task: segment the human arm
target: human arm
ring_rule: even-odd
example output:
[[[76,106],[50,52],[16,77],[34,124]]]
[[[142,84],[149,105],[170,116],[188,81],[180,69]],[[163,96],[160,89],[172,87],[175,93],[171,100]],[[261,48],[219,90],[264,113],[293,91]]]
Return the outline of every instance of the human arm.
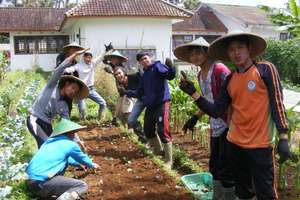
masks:
[[[289,148],[288,141],[288,127],[287,118],[283,102],[283,98],[282,87],[280,82],[280,78],[277,70],[272,63],[257,63],[257,68],[266,86],[268,93],[271,109],[271,115],[279,134],[279,140],[277,148],[278,152],[280,156],[280,163],[285,161],[292,156]]]
[[[126,97],[141,98],[144,94],[143,86],[144,84],[143,77],[141,77],[139,81],[138,88],[134,90],[126,90],[125,89],[124,94],[128,96]]]
[[[76,52],[67,58],[60,64],[59,65],[54,71],[53,75],[52,76],[48,82],[46,86],[47,87],[55,87],[60,78],[63,74],[66,68],[70,66],[72,62],[75,58],[77,56],[83,53],[89,49],[83,49],[85,50],[80,50]]]
[[[227,86],[230,80],[230,75],[229,75],[221,89],[219,97],[214,101],[214,103],[209,102],[206,98],[197,93],[194,84],[190,81],[183,78],[181,80],[180,84],[180,88],[194,99],[197,106],[199,108],[205,113],[214,118],[218,118],[219,117],[226,112],[227,109],[231,101],[231,97],[229,95],[227,90]]]
[[[157,73],[162,77],[166,79],[171,80],[175,78],[176,74],[176,69],[171,60],[172,59],[166,58],[165,64],[163,64],[160,62],[155,62],[155,63],[154,67],[155,66],[157,70]]]
[[[92,160],[89,158],[87,154],[83,153],[78,144],[74,143],[73,147],[69,155],[71,157],[77,162],[80,164],[81,164],[90,168],[94,168],[94,164]]]
[[[69,67],[64,70],[65,73],[73,73],[77,70],[79,66],[78,65],[80,64],[76,64],[76,65]]]
[[[187,131],[188,130],[193,130],[194,126],[195,126],[199,118],[200,119],[204,113],[200,110],[199,110],[194,114],[193,114],[191,118],[185,123],[182,130],[183,130],[185,134]]]

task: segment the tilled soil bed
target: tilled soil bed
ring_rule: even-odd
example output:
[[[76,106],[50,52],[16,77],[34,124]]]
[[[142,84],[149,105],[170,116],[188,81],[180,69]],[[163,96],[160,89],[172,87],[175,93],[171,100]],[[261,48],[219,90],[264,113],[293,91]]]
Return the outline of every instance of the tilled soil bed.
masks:
[[[89,186],[87,200],[135,200],[139,199],[148,200],[191,200],[194,198],[181,186],[176,185],[175,180],[167,175],[145,155],[138,149],[137,145],[133,144],[128,138],[120,134],[120,130],[116,128],[106,128],[92,127],[87,130],[79,133],[80,136],[90,148],[88,154],[92,156],[93,160],[100,165],[101,168],[99,173],[85,173],[82,171],[75,172],[76,176],[86,181]]]

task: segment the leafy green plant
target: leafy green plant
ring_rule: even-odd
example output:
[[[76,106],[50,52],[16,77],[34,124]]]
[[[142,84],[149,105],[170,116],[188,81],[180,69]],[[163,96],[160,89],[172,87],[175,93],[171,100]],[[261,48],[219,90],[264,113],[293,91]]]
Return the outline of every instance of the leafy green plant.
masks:
[[[173,131],[177,132],[181,132],[181,130],[184,124],[198,109],[192,98],[187,95],[179,88],[179,84],[180,80],[178,76],[177,78],[169,82],[170,89],[171,93],[172,102],[171,111],[171,122],[173,127]],[[198,122],[195,128],[192,132],[191,137],[192,140],[198,140],[201,147],[208,147],[208,135],[206,134],[209,127],[208,123],[209,119],[207,115],[204,115]],[[196,87],[197,91],[201,93],[199,85],[195,79],[196,75],[192,72],[188,72],[190,73],[186,73],[191,81],[192,79]]]
[[[288,12],[284,9],[279,9],[271,8],[267,6],[261,6],[261,9],[265,11],[269,14],[269,19],[276,25],[280,27],[280,30],[284,30],[288,31],[297,37],[300,37],[300,6],[297,6],[296,0],[289,0],[289,12]]]
[[[4,52],[0,52],[0,84],[1,84],[5,77],[6,73],[8,69],[8,61],[5,57]]]
[[[267,41],[268,45],[268,46],[265,52],[260,58],[261,59],[269,61],[273,63],[277,68],[280,75],[281,79],[294,85],[299,85],[300,83],[300,58],[299,60],[300,54],[300,39],[296,39],[284,41],[281,41],[271,39]]]

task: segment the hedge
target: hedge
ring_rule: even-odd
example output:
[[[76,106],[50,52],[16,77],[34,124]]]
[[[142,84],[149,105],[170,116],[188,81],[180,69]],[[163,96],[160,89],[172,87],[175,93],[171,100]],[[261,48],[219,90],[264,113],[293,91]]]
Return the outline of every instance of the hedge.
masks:
[[[268,45],[267,49],[263,55],[260,57],[264,60],[267,60],[273,63],[277,68],[279,72],[281,79],[285,81],[286,82],[291,83],[294,85],[299,85],[300,83],[300,38],[296,39],[293,39],[284,41],[276,40],[268,40]]]

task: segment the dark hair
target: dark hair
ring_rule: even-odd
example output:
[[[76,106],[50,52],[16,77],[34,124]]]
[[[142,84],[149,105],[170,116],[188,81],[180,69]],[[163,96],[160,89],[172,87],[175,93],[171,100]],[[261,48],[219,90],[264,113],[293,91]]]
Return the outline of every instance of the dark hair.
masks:
[[[237,36],[231,37],[227,39],[224,41],[224,45],[225,49],[229,49],[228,48],[230,44],[231,43],[235,41],[240,43],[248,45],[246,46],[249,47],[250,43],[249,37],[246,35],[241,35]]]
[[[113,71],[114,71],[114,73],[118,70],[120,69],[124,74],[126,76],[127,75],[127,71],[124,67],[118,66],[116,67],[115,67]]]
[[[202,47],[198,46],[189,46],[189,48],[188,48],[190,52],[196,51],[197,53],[208,54],[208,47],[206,47],[200,46]]]
[[[59,90],[60,90],[66,86],[67,84],[76,83],[77,83],[81,91],[82,87],[82,85],[78,82],[76,80],[70,79],[66,79],[68,80],[60,81],[59,80],[58,86]],[[63,98],[62,96],[62,100],[63,100],[67,103],[69,110],[69,115],[71,114],[72,106],[73,99],[72,99],[68,97],[64,96]]]
[[[138,61],[140,61],[141,58],[145,56],[149,56],[151,55],[147,52],[139,52],[138,54],[137,52],[136,59]]]
[[[92,53],[88,52],[85,52],[83,55],[84,57],[89,56],[93,57]]]

